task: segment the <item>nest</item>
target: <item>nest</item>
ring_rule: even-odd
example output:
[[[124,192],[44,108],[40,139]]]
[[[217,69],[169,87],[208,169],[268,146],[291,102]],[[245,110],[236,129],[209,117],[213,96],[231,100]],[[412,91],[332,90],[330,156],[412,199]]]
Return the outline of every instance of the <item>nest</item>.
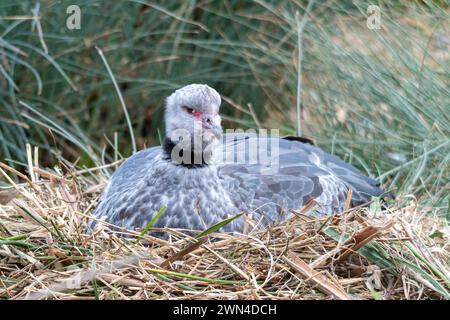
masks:
[[[94,170],[74,171],[64,175],[35,168],[32,179],[14,171],[26,182],[18,184],[11,180],[3,169],[13,170],[4,165],[0,172],[14,188],[0,190],[0,298],[5,299],[446,299],[450,298],[449,233],[444,221],[435,217],[425,208],[419,209],[414,200],[403,206],[395,204],[385,209],[376,206],[350,209],[336,217],[314,218],[307,214],[310,209],[306,208],[294,213],[291,219],[281,224],[241,235],[233,235],[217,232],[195,239],[183,230],[167,229],[155,231],[168,233],[168,240],[152,237],[152,229],[146,234],[140,230],[113,232],[105,221],[94,233],[87,232],[87,224],[103,185]]]

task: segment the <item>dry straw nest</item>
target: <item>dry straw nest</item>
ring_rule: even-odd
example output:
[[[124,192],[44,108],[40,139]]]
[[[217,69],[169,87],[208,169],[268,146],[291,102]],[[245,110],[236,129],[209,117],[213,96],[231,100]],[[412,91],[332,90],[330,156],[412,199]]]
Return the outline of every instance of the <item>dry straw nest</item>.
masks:
[[[450,299],[449,236],[445,221],[432,216],[426,209],[419,209],[413,200],[406,206],[395,205],[383,210],[376,206],[348,210],[335,218],[313,218],[307,214],[312,208],[304,208],[283,224],[241,235],[214,233],[197,240],[179,230],[163,229],[170,236],[167,241],[134,231],[112,232],[105,222],[93,233],[87,232],[86,226],[103,185],[94,170],[70,171],[66,174],[34,168],[32,179],[2,164],[1,174],[14,188],[0,190],[0,299],[7,299],[437,299]],[[8,170],[22,178],[24,183],[14,183],[7,175]]]

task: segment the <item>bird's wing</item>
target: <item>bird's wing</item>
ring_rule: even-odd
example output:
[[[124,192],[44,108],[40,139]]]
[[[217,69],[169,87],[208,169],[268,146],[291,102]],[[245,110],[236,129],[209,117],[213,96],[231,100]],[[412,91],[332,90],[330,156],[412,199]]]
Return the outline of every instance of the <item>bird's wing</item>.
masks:
[[[311,199],[315,199],[320,208],[319,212],[330,214],[342,209],[349,188],[352,188],[355,203],[369,200],[371,195],[378,195],[381,191],[374,180],[364,176],[354,167],[314,146],[296,141],[291,141],[275,137],[268,137],[263,139],[253,134],[226,134],[222,145],[217,148],[222,157],[219,162],[219,173],[224,185],[233,196],[237,207],[247,211],[261,210],[271,220],[276,220],[290,209],[300,209]]]

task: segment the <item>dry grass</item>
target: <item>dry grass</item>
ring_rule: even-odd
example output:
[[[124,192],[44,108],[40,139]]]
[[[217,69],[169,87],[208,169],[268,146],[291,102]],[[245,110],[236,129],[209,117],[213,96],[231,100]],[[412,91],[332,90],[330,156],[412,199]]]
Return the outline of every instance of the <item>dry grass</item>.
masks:
[[[414,201],[403,207],[394,206],[384,211],[373,206],[369,209],[356,209],[345,212],[340,218],[312,218],[306,215],[308,208],[294,214],[293,218],[282,225],[240,236],[216,233],[197,241],[178,230],[163,230],[170,235],[168,242],[145,234],[141,239],[138,232],[127,232],[131,237],[121,237],[108,229],[108,225],[104,224],[92,234],[86,233],[86,225],[102,187],[93,173],[71,172],[64,175],[35,168],[29,181],[18,185],[11,181],[15,188],[0,193],[0,298],[7,299],[200,299],[450,299],[449,234],[444,221],[432,217],[426,210],[417,208]],[[6,178],[7,167],[3,165],[0,173]]]

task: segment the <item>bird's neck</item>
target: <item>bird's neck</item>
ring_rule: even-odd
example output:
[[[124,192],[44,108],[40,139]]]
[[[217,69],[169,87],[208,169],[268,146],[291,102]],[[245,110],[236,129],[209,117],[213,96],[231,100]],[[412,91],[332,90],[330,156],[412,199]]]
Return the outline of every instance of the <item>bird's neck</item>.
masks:
[[[166,137],[163,144],[164,159],[172,162],[177,165],[183,166],[187,168],[192,168],[192,169],[205,167],[209,165],[209,161],[212,155],[212,149],[208,148],[196,147],[191,144],[188,145],[178,144],[172,141],[170,138]]]

